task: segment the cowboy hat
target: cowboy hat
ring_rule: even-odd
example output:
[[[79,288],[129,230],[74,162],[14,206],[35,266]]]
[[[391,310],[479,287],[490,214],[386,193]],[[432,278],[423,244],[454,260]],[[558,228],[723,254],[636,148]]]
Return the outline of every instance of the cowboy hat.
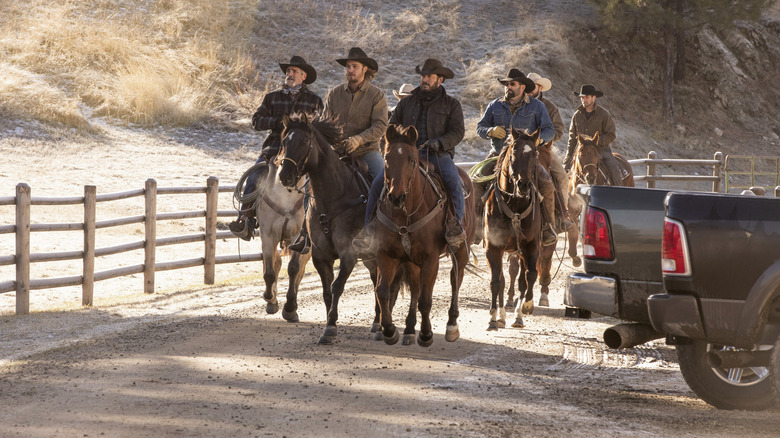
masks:
[[[596,89],[594,85],[588,84],[582,85],[579,94],[576,90],[573,95],[580,96],[592,95],[598,97],[603,96],[603,92]]]
[[[540,86],[540,90],[543,92],[550,90],[552,85],[550,79],[544,77],[534,72],[527,74],[527,78],[534,82],[536,84]]]
[[[535,88],[535,84],[521,72],[517,69],[513,68],[510,70],[505,78],[497,78],[499,82],[506,86],[509,81],[516,81],[521,83],[525,85],[526,91],[530,92]]]
[[[298,56],[292,56],[290,62],[286,64],[280,63],[279,65],[282,71],[286,73],[287,68],[293,66],[299,68],[306,73],[306,78],[303,83],[310,84],[316,81],[317,75],[316,71],[313,66],[309,65],[302,57]]]
[[[409,96],[414,88],[414,86],[410,84],[405,84],[401,85],[398,91],[394,90],[393,89],[393,93],[399,100],[405,97]]]
[[[446,79],[451,79],[455,77],[453,71],[443,66],[443,64],[437,59],[430,58],[425,60],[422,67],[418,65],[415,69],[416,73],[421,75],[436,74],[445,78]]]
[[[336,61],[343,66],[347,67],[346,66],[347,61],[357,61],[371,69],[378,72],[378,64],[373,58],[369,58],[363,50],[357,47],[354,47],[349,50],[347,58],[337,59]]]

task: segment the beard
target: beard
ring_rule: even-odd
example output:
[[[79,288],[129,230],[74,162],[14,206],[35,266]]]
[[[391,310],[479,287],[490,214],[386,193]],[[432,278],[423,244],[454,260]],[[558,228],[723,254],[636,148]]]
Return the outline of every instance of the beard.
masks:
[[[514,98],[516,95],[514,91],[510,89],[507,89],[505,92],[505,98],[508,100]]]

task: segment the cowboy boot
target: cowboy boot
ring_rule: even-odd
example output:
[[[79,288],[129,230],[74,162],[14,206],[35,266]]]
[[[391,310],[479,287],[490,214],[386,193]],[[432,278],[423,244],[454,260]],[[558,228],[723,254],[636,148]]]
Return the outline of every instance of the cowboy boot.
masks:
[[[307,228],[304,223],[301,229],[300,233],[294,242],[288,246],[288,249],[303,254],[308,254],[311,248],[311,244]]]
[[[446,226],[445,238],[452,251],[456,250],[464,243],[466,239],[466,235],[460,222],[456,217],[451,217],[447,219]]]
[[[247,205],[247,208],[242,208],[243,212],[238,219],[231,222],[228,225],[229,230],[236,236],[246,241],[251,241],[254,234],[254,230],[258,226],[257,221],[253,214],[254,210],[254,203]]]
[[[374,236],[376,227],[376,221],[375,219],[363,228],[353,240],[352,244],[358,257],[362,259],[371,259],[376,257],[376,253],[378,249],[378,243]]]

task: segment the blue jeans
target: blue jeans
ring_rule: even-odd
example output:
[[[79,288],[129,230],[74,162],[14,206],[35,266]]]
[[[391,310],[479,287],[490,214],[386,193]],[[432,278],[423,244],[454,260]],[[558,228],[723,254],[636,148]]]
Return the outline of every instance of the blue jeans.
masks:
[[[255,189],[260,176],[260,169],[255,169],[247,178],[245,184],[243,195],[247,196],[245,195],[252,193]],[[256,164],[263,162],[264,160],[262,156],[260,156],[255,163]]]
[[[465,209],[465,203],[461,180],[456,166],[452,158],[448,153],[442,152],[443,153],[430,152],[426,149],[421,149],[420,154],[421,158],[427,158],[437,172],[441,175],[445,186],[450,194],[453,201],[456,216],[462,225]],[[367,203],[366,215],[364,221],[367,226],[373,214],[384,184],[384,170],[382,173],[376,176],[372,182]]]
[[[380,151],[372,150],[367,153],[361,157],[366,163],[368,167],[369,176],[372,180],[379,176],[383,175],[384,165],[384,161]]]

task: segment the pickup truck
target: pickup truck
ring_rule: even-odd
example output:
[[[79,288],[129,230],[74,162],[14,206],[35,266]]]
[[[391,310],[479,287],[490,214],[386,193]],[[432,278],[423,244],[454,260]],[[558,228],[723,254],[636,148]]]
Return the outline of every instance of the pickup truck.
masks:
[[[648,307],[651,323],[656,330],[666,334],[667,343],[676,346],[682,374],[691,389],[704,400],[717,407],[728,409],[760,409],[771,405],[776,400],[771,390],[772,380],[778,381],[777,345],[780,348],[780,199],[738,195],[694,193],[670,193],[666,200],[666,213],[663,229],[662,265],[664,292],[648,297]]]
[[[773,374],[769,358],[774,350],[771,346],[777,303],[773,312],[770,304],[758,310],[742,306],[743,311],[763,312],[752,327],[751,340],[732,337],[706,338],[713,332],[700,322],[701,308],[690,304],[702,287],[717,287],[721,290],[706,308],[718,312],[736,308],[710,305],[730,301],[729,295],[751,287],[743,285],[741,290],[732,279],[748,280],[757,270],[742,271],[746,260],[758,254],[770,254],[768,265],[780,267],[780,237],[768,239],[764,245],[740,248],[741,253],[734,253],[735,236],[756,233],[755,229],[744,229],[746,216],[731,212],[739,219],[730,223],[713,220],[712,230],[720,228],[723,234],[712,233],[706,236],[698,231],[696,253],[683,253],[692,257],[686,265],[689,274],[696,273],[697,283],[684,276],[664,275],[662,271],[673,263],[663,253],[668,225],[665,225],[667,199],[715,199],[720,195],[676,192],[670,190],[603,186],[580,186],[578,193],[584,204],[580,222],[584,261],[584,272],[570,274],[564,296],[568,316],[594,312],[626,321],[606,329],[603,339],[609,348],[626,348],[666,336],[667,343],[676,346],[683,376],[693,391],[707,402],[719,408],[734,409],[759,409],[771,406],[775,398],[772,387]],[[779,210],[767,209],[765,219],[775,213],[780,228],[780,201],[733,195],[732,200],[769,202]],[[698,203],[691,213],[698,219],[714,213],[712,206],[701,211]],[[680,287],[681,282],[688,287],[673,295],[666,293],[665,287]],[[705,324],[726,317],[717,312]],[[733,256],[741,260],[730,265],[723,261]],[[672,296],[685,296],[686,308]],[[730,280],[706,281],[712,275]],[[676,209],[688,209],[684,201],[676,205]],[[647,306],[652,300],[669,305]],[[702,221],[691,220],[695,229]],[[780,269],[774,274],[780,283]],[[763,228],[770,235],[773,228]]]

